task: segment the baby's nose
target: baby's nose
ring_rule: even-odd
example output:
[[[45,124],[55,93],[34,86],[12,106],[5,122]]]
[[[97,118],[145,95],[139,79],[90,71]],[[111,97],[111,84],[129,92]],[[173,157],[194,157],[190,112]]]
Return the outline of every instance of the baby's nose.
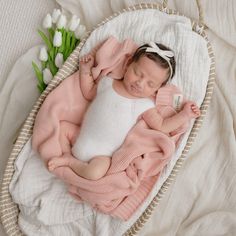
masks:
[[[136,86],[140,88],[143,86],[143,80],[137,80],[136,82]]]

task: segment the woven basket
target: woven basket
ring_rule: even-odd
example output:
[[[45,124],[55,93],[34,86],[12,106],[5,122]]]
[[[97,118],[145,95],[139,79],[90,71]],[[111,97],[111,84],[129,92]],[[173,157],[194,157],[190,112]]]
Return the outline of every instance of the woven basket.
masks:
[[[0,203],[0,214],[2,223],[7,234],[12,236],[15,235],[24,235],[21,231],[18,225],[18,218],[19,210],[17,204],[14,203],[9,192],[9,185],[12,179],[14,172],[14,162],[22,149],[31,136],[36,115],[40,107],[48,94],[61,83],[60,82],[77,70],[78,60],[81,49],[92,31],[87,33],[87,37],[83,39],[76,49],[72,53],[42,94],[37,101],[25,122],[15,143],[7,163],[1,188]],[[198,22],[190,19],[192,24],[192,30],[196,32],[206,40],[207,44],[208,52],[210,59],[210,69],[207,87],[205,97],[201,106],[201,116],[197,118],[191,131],[184,149],[180,157],[177,161],[171,173],[149,205],[142,214],[136,221],[127,231],[124,235],[135,235],[142,228],[149,218],[155,208],[163,197],[166,191],[176,176],[183,163],[190,148],[195,139],[198,131],[201,126],[212,96],[215,77],[215,64],[214,55],[210,44],[204,31],[204,25],[201,23],[202,13],[199,8],[200,21]],[[107,18],[95,27],[95,29],[108,22],[108,21],[125,12],[133,11],[143,9],[156,9],[169,14],[181,15],[177,11],[169,9],[165,6],[167,1],[163,1],[163,4],[152,3],[146,4],[140,4],[127,8],[122,11],[118,12]]]

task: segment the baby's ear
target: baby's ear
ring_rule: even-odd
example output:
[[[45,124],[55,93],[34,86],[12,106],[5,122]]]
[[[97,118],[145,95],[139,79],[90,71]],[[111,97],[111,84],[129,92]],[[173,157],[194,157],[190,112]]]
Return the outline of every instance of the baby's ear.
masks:
[[[129,66],[132,62],[131,58],[132,60],[132,57],[130,56],[128,56],[125,61],[124,64],[124,72],[125,74]]]
[[[126,63],[128,67],[132,62],[132,56],[131,55],[127,57],[127,63]]]

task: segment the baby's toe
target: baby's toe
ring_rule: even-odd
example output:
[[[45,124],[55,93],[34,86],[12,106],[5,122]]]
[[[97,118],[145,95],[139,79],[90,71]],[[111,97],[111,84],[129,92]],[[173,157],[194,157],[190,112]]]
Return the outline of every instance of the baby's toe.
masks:
[[[53,160],[50,160],[48,163],[48,169],[50,170],[54,170],[55,168],[55,164]]]
[[[50,165],[49,167],[48,165],[48,170],[51,171],[52,171],[56,168],[55,167],[54,165]]]

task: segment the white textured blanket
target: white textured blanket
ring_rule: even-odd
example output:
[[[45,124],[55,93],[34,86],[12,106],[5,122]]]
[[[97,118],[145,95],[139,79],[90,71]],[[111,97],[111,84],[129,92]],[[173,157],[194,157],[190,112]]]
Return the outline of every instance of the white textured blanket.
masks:
[[[154,187],[150,195],[142,206],[141,206],[129,221],[125,222],[100,213],[96,212],[85,204],[78,204],[67,192],[66,187],[63,183],[48,172],[37,155],[32,151],[30,140],[25,146],[15,163],[16,171],[10,186],[10,191],[14,200],[20,206],[19,224],[23,232],[29,235],[77,235],[79,231],[83,235],[120,235],[126,231],[137,219],[143,212],[169,175],[176,161],[179,157],[185,145],[190,129],[185,135],[173,158]],[[210,60],[205,40],[192,30],[189,19],[181,16],[173,15],[168,15],[157,10],[151,9],[146,9],[123,13],[96,29],[87,40],[85,45],[82,50],[81,54],[86,53],[109,36],[112,35],[121,40],[128,38],[133,38],[139,45],[145,42],[154,41],[160,42],[170,47],[175,52],[176,58],[176,74],[172,82],[184,90],[183,91],[187,98],[197,102],[200,106],[205,95],[210,65]]]

